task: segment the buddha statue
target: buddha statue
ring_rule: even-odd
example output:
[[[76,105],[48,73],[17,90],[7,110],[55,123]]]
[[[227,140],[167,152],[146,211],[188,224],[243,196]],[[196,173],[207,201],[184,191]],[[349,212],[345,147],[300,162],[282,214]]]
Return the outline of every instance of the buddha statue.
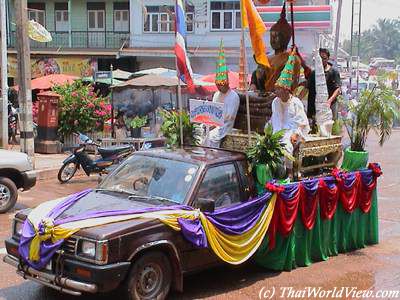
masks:
[[[289,57],[288,46],[292,36],[292,28],[286,19],[286,10],[284,5],[279,19],[270,29],[270,43],[275,52],[274,55],[268,56],[271,68],[265,68],[264,74],[265,78],[265,92],[273,92],[275,83],[279,77]],[[292,91],[297,87],[299,80],[300,73],[301,63],[298,57],[295,64],[294,73],[294,78],[292,86]]]

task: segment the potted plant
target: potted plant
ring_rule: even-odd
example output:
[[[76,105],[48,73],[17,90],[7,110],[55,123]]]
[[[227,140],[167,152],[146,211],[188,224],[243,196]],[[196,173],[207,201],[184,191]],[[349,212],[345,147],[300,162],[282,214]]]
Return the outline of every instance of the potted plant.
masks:
[[[147,116],[141,116],[143,117],[137,116],[133,118],[129,123],[131,130],[131,136],[134,138],[140,138],[141,136],[141,128],[145,126],[147,122]]]
[[[351,141],[351,148],[345,150],[342,168],[348,170],[354,170],[367,167],[368,159],[368,153],[365,148],[368,135],[372,128],[379,136],[379,145],[382,146],[386,140],[390,137],[394,121],[399,115],[398,111],[400,106],[400,102],[394,95],[392,90],[381,84],[378,88],[375,87],[371,90],[364,90],[357,101],[350,101],[347,106],[348,115],[344,119],[344,123]]]
[[[282,173],[283,167],[283,157],[285,156],[293,159],[285,150],[282,140],[285,130],[278,131],[274,133],[273,130],[272,125],[268,124],[264,130],[264,135],[255,134],[256,139],[255,143],[248,148],[246,153],[250,166],[255,172],[258,183],[262,186],[264,186],[266,182],[274,178],[281,179],[285,174]]]
[[[199,142],[199,136],[197,132],[197,125],[190,122],[190,118],[187,112],[183,112],[181,113],[173,110],[169,111],[161,109],[160,114],[163,120],[160,130],[166,139],[166,143],[168,147],[175,147],[180,146],[181,142],[180,133],[181,133],[180,126],[180,116],[182,116],[182,124],[183,130],[184,144],[191,145],[197,145]]]

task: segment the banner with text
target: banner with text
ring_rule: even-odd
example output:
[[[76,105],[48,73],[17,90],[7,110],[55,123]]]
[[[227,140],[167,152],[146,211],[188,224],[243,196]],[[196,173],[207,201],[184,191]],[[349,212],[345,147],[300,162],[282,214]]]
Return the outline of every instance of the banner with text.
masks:
[[[219,103],[203,100],[189,99],[190,113],[190,122],[200,123],[209,126],[223,126],[224,122],[223,111],[223,103]]]

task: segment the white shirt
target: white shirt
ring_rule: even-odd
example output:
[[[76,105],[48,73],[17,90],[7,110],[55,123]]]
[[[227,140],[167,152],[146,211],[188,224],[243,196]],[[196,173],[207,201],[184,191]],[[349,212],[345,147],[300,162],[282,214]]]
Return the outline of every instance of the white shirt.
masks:
[[[302,136],[306,136],[310,130],[310,128],[303,104],[298,98],[292,96],[287,102],[283,102],[280,98],[276,97],[272,103],[272,113],[271,122],[274,132],[285,129],[290,138],[292,134],[296,133]],[[303,129],[299,128],[303,126],[305,127]]]
[[[218,91],[213,95],[213,102],[223,103],[224,105],[223,107],[224,125],[220,127],[217,127],[210,131],[208,138],[206,140],[206,145],[212,147],[219,147],[220,141],[228,134],[232,131],[237,113],[239,108],[240,100],[238,94],[234,91],[230,89],[227,93],[224,94]]]
[[[307,135],[310,130],[310,128],[303,104],[298,98],[292,96],[287,102],[283,102],[280,98],[276,97],[272,103],[272,115],[270,121],[273,128],[273,132],[276,132],[280,130],[286,130],[284,135],[281,141],[285,144],[285,148],[288,153],[293,154],[293,146],[290,140],[292,134],[296,133],[303,137]],[[285,163],[286,167],[291,169],[293,166],[293,162],[288,159],[285,159]],[[301,129],[302,125],[305,128]]]

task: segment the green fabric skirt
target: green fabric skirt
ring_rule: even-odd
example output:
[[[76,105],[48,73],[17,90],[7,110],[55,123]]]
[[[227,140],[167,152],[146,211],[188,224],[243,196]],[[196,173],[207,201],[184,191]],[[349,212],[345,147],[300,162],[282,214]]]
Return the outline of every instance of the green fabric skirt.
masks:
[[[314,226],[311,230],[307,230],[302,224],[300,211],[293,230],[286,238],[276,233],[276,245],[274,249],[268,250],[268,237],[267,235],[254,257],[255,262],[259,265],[272,270],[283,271],[289,271],[299,266],[308,266],[315,262],[326,260],[331,256],[335,256],[342,253],[362,248],[368,245],[377,244],[379,241],[378,226],[378,214],[377,191],[375,190],[372,196],[372,201],[371,210],[365,214],[358,207],[351,213],[347,213],[343,208],[339,201],[336,212],[331,220],[322,220],[320,216],[319,206]],[[365,168],[368,160],[368,153],[354,153],[354,151],[346,151],[342,168],[352,171],[359,169]],[[262,186],[260,182],[259,188],[261,193]]]

